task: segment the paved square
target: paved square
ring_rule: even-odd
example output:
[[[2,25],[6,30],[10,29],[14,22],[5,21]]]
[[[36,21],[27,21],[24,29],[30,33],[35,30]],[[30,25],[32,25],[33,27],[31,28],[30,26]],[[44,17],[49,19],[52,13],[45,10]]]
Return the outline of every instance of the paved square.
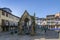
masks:
[[[0,33],[0,40],[56,40],[60,40],[60,39],[58,39],[58,36],[55,32],[51,31],[49,32],[48,30],[47,33],[44,35],[41,34],[33,36],[27,35],[20,35],[14,34],[12,35],[6,32]],[[53,37],[56,35],[56,38]],[[53,34],[54,34],[54,35],[53,36]]]

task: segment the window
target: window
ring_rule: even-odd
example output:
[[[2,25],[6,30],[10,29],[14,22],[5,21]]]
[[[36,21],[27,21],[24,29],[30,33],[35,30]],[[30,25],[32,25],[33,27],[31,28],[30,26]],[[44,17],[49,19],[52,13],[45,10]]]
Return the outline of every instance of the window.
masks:
[[[8,13],[6,13],[6,17],[8,17]]]
[[[10,19],[12,17],[10,13],[9,16]]]
[[[5,13],[6,12],[2,11],[2,15],[5,15]]]
[[[5,24],[5,20],[2,19],[2,25],[4,25]]]
[[[8,22],[10,21],[6,20],[5,21],[5,25],[8,26],[10,24]]]

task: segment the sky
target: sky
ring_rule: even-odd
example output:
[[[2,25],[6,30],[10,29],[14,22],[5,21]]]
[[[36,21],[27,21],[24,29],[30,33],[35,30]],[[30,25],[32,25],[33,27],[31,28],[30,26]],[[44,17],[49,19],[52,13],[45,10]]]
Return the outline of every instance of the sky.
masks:
[[[36,17],[43,18],[41,17],[46,17],[46,15],[50,15],[53,14],[51,15],[58,13],[56,12],[60,12],[60,0],[0,0],[0,8],[6,7],[11,9],[12,10],[12,14],[17,15],[15,16],[21,17],[26,9],[30,15],[34,15],[35,12],[36,16]]]

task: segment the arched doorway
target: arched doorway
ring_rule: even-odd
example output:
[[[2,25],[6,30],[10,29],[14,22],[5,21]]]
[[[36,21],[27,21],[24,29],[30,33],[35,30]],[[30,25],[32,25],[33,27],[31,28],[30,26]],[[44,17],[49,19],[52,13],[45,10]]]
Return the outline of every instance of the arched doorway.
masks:
[[[29,33],[29,20],[30,19],[26,18],[24,20],[23,30],[25,34]]]

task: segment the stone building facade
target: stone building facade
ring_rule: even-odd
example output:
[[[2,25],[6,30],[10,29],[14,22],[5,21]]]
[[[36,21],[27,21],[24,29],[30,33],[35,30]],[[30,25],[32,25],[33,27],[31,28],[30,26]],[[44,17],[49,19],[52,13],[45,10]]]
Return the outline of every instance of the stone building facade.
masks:
[[[20,18],[12,14],[12,11],[8,8],[0,8],[0,31],[8,31],[9,29],[9,27],[18,26],[18,23]]]
[[[46,18],[42,18],[38,19],[40,20],[40,24],[41,28],[43,26],[50,28],[48,29],[60,29],[60,12],[57,13],[52,15],[47,15]]]

